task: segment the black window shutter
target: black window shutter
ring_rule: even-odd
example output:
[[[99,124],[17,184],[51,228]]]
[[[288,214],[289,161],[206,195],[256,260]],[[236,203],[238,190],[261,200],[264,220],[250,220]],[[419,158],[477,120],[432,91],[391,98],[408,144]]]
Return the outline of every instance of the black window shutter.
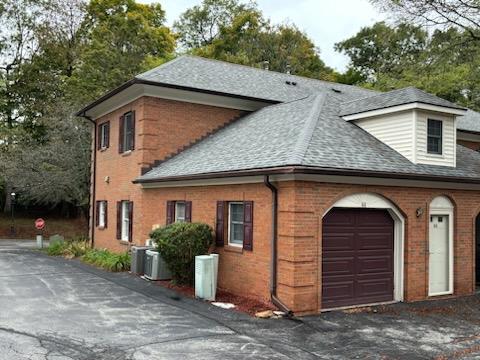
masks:
[[[244,204],[244,235],[243,248],[246,250],[253,250],[253,201],[245,201]]]
[[[96,201],[95,210],[95,226],[99,227],[99,215],[100,205],[100,201]]]
[[[110,122],[108,122],[110,121],[106,122],[105,127],[106,138],[105,139],[105,147],[107,148],[109,147],[110,133]]]
[[[134,150],[135,148],[135,111],[132,111],[131,114],[131,150]]]
[[[104,201],[104,227],[107,228],[108,222],[108,202],[106,201]]]
[[[127,204],[129,204],[129,227],[128,232],[129,234],[128,241],[131,242],[133,241],[133,236],[132,238],[133,232],[133,202],[131,201]]]
[[[225,228],[225,220],[224,222],[225,214],[225,204],[227,204],[223,201],[217,201],[216,216],[216,246],[221,247],[219,246],[224,246]]]
[[[191,215],[192,209],[192,202],[190,201],[186,201],[185,204],[185,221],[191,223],[192,219]]]
[[[122,115],[119,120],[119,147],[118,149],[119,153],[123,153],[124,151],[123,147],[124,129],[124,116]]]
[[[117,201],[117,224],[116,233],[116,237],[119,241],[121,239],[122,217],[122,203],[121,201]]]
[[[175,216],[175,201],[167,201],[166,216],[166,225],[171,224],[174,222]]]

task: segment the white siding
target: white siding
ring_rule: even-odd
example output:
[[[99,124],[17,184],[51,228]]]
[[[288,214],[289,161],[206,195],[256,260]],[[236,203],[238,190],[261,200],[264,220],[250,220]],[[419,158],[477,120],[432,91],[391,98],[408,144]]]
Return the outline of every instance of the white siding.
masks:
[[[435,165],[456,167],[456,134],[455,119],[453,115],[440,114],[417,111],[416,121],[417,137],[416,158],[418,163]],[[432,154],[428,154],[427,149],[427,120],[430,119],[440,120],[443,122],[442,135],[443,139],[442,150],[442,155]]]
[[[393,114],[388,114],[372,118],[357,120],[355,123],[366,131],[404,156],[411,161],[415,163],[414,139],[415,135],[414,130],[414,114],[412,110],[402,112]]]

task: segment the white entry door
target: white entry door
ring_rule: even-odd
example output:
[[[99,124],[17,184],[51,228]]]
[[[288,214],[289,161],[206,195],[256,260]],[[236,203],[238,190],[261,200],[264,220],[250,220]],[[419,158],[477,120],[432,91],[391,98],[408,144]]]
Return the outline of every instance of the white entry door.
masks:
[[[450,259],[449,222],[449,215],[431,215],[430,218],[429,245],[429,296],[436,295],[446,294],[451,292],[451,283],[450,279],[451,273],[450,265],[451,263]]]

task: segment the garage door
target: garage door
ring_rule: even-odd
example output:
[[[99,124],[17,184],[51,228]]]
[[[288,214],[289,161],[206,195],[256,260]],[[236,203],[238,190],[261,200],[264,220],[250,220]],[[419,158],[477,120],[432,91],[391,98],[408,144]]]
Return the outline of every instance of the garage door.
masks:
[[[334,208],[323,218],[322,277],[322,308],[326,309],[330,308],[389,301],[393,300],[393,293],[394,227],[394,221],[386,210],[368,209],[346,209]]]

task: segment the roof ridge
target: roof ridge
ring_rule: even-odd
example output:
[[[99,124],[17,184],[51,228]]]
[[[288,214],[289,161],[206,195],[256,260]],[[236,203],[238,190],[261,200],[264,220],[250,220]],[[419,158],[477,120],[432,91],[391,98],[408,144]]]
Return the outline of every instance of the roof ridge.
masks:
[[[150,74],[153,73],[160,68],[166,68],[175,63],[181,59],[188,56],[189,55],[182,55],[170,60],[165,62],[153,68],[141,73],[134,76],[134,78],[139,78]]]
[[[227,61],[216,59],[203,57],[201,56],[189,54],[185,54],[180,57],[187,57],[201,59],[206,61],[215,62],[221,63],[229,65],[256,70],[257,71],[266,72],[303,79],[320,82],[325,84],[338,85],[362,90],[367,91],[374,93],[378,93],[378,91],[376,90],[369,89],[354,85],[347,84],[331,81],[314,78],[300,75],[283,73],[283,72],[272,70],[266,70],[256,67],[248,65],[242,64],[234,63]]]
[[[291,156],[291,164],[301,164],[305,155],[307,151],[315,129],[316,129],[319,119],[321,111],[325,102],[327,96],[326,93],[318,93],[320,94],[311,95],[315,97],[310,111],[308,115],[308,118],[299,136],[295,145],[294,150]]]

